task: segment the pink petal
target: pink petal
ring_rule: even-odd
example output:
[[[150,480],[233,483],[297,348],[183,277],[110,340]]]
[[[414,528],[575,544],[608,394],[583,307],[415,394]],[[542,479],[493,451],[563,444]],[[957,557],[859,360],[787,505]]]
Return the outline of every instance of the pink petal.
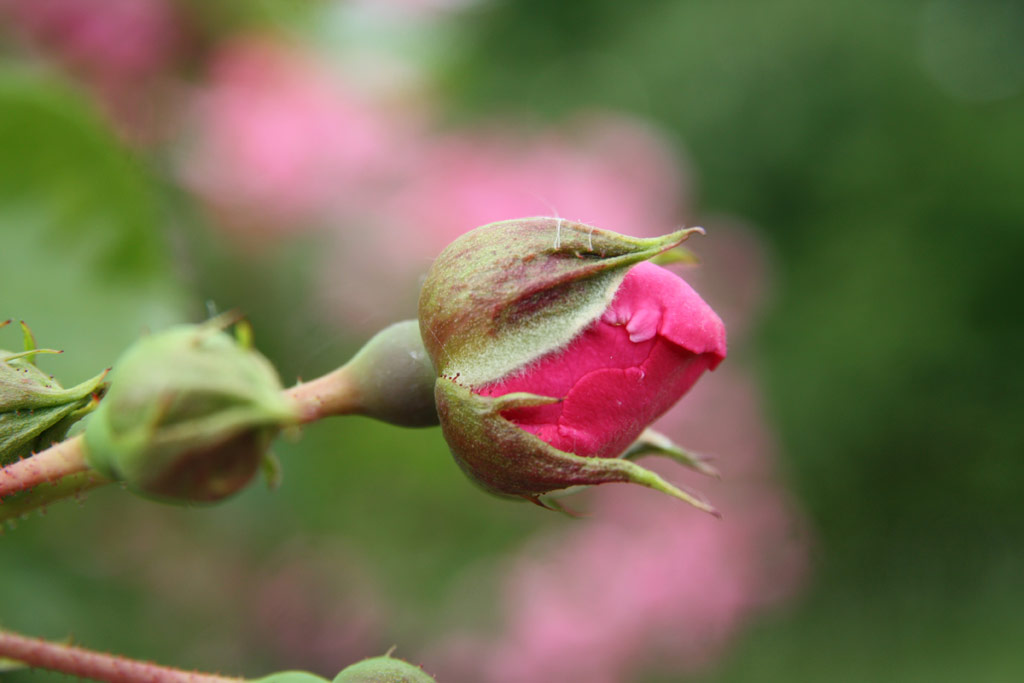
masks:
[[[558,449],[586,456],[616,457],[649,425],[684,395],[705,370],[714,369],[726,354],[725,329],[720,319],[686,282],[669,271],[649,263],[642,263],[629,270],[609,309],[565,349],[548,355],[521,372],[478,390],[481,395],[496,396],[519,391],[564,398],[559,404],[508,411],[506,417]]]

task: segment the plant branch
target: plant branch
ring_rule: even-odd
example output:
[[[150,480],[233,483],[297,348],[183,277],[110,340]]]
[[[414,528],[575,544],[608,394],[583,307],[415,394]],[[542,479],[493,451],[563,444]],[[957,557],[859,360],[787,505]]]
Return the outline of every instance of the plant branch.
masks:
[[[83,437],[79,435],[52,446],[29,457],[0,468],[0,522],[15,518],[40,507],[106,484],[112,481],[90,467],[86,462]],[[294,404],[301,423],[306,424],[331,416],[357,413],[362,409],[358,388],[346,366],[311,381],[298,384],[282,391],[286,398]]]
[[[302,382],[284,391],[285,396],[294,404],[299,414],[301,424],[307,424],[331,416],[353,414],[360,411],[361,406],[357,384],[352,376],[348,366],[344,366],[327,374],[308,382]]]
[[[111,483],[109,479],[93,470],[88,470],[63,477],[57,481],[41,484],[31,491],[15,495],[0,502],[0,523],[20,517],[55,502],[77,496],[95,488]]]
[[[82,437],[80,435],[57,444],[32,456],[10,464],[0,469],[0,522],[16,517],[55,501],[63,499],[110,482],[110,480],[89,467],[85,460]],[[24,491],[23,495],[13,496]]]
[[[29,489],[44,483],[55,482],[65,476],[86,471],[89,467],[85,460],[81,436],[77,436],[54,445],[47,449],[31,456],[10,464],[0,469],[0,501],[12,494]]]
[[[51,670],[108,683],[237,683],[245,679],[180,670],[109,654],[97,652],[66,644],[23,636],[0,629],[0,657],[6,657],[33,667]]]

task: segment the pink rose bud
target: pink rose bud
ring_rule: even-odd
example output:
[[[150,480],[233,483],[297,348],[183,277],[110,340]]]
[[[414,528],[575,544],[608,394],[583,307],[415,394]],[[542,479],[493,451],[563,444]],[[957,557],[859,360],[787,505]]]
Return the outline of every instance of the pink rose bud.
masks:
[[[631,447],[651,424],[685,394],[704,371],[714,369],[726,355],[725,329],[719,317],[681,277],[646,261],[676,247],[697,229],[682,230],[660,238],[640,239],[554,218],[531,218],[490,224],[465,234],[446,248],[430,269],[420,297],[420,323],[423,340],[437,373],[435,396],[443,433],[459,465],[476,482],[489,491],[546,504],[539,496],[570,487],[620,481],[637,483],[668,493],[713,513],[712,508],[625,457],[642,452],[665,453],[702,470],[699,460],[672,448]]]

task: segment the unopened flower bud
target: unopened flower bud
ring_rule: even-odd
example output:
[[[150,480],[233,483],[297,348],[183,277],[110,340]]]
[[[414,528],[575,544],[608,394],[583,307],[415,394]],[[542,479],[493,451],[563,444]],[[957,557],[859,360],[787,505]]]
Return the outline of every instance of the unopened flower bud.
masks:
[[[328,683],[326,678],[307,672],[301,671],[286,671],[284,672],[278,672],[252,681],[249,683]]]
[[[435,679],[416,666],[386,654],[382,656],[366,659],[347,667],[336,676],[333,683],[436,683]]]
[[[16,353],[0,350],[0,466],[28,456],[64,439],[70,426],[95,407],[97,397],[103,390],[105,372],[66,390],[52,377],[47,375],[36,367],[35,356],[41,353],[56,353],[47,349],[36,349],[34,339],[23,322],[26,351]]]
[[[220,323],[216,319],[200,325],[183,325],[140,339],[115,362],[110,389],[84,433],[88,464],[109,477],[123,481],[134,491],[156,498],[211,503],[237,492],[249,482],[266,456],[269,443],[281,428],[298,421],[291,404],[283,397],[281,383],[273,366],[262,356],[220,329]]]
[[[640,239],[550,217],[492,223],[466,234],[445,249],[429,271],[420,299],[420,331],[437,371],[435,396],[443,433],[460,467],[488,491],[543,502],[542,495],[575,486],[621,481],[638,483],[671,494],[711,512],[711,507],[622,456],[650,423],[669,409],[706,370],[714,369],[726,354],[724,325],[713,311],[679,276],[646,261],[678,245],[697,229],[683,230],[660,238]]]

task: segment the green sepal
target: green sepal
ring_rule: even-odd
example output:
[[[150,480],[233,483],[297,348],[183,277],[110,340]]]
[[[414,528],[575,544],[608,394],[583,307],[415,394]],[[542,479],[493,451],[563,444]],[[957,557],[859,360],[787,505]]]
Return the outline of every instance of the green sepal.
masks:
[[[636,483],[670,495],[716,516],[718,512],[704,500],[669,483],[653,472],[622,458],[583,457],[557,449],[504,417],[501,411],[526,405],[539,405],[559,400],[528,394],[513,394],[496,397],[481,396],[449,379],[442,377],[436,381],[435,395],[444,436],[458,464],[471,479],[486,490],[504,496],[518,496],[546,507],[550,506],[550,499],[541,497],[552,492],[573,487],[618,482]]]
[[[272,674],[266,676],[258,679],[251,679],[251,683],[327,683],[327,679],[311,673],[302,671],[286,671]]]
[[[709,464],[706,456],[684,449],[676,444],[666,436],[655,430],[647,428],[621,457],[628,460],[632,460],[645,455],[658,455],[666,457],[708,476],[720,479],[720,473],[716,468]]]
[[[660,266],[664,266],[681,264],[688,265],[696,265],[700,263],[699,257],[691,250],[685,247],[679,246],[664,252],[650,259],[651,262]]]
[[[349,666],[337,674],[332,683],[436,683],[436,680],[419,667],[400,659],[386,655],[365,659]]]
[[[493,397],[488,397],[487,408],[490,414],[499,414],[504,411],[520,408],[538,407],[562,402],[564,399],[557,397],[552,397],[539,395],[526,392],[513,392],[511,393]]]
[[[20,324],[23,334],[23,346],[26,351],[32,351],[37,349],[37,344],[34,335],[28,325],[22,320]]]
[[[448,246],[435,261],[427,275],[419,301],[419,318],[423,341],[439,375],[446,375],[473,387],[501,378],[551,351],[563,347],[606,309],[629,267],[676,247],[700,228],[682,230],[657,238],[637,238],[558,218],[527,218],[488,224],[465,234]]]
[[[267,451],[264,455],[261,464],[261,471],[267,488],[272,491],[277,490],[281,485],[283,478],[283,469],[279,458],[272,451]]]
[[[32,355],[48,352],[44,350],[37,350],[15,353],[0,350],[0,410],[5,412],[11,410],[26,410],[60,405],[87,397],[97,390],[103,382],[106,371],[73,387],[65,389],[54,379],[35,366],[29,359]]]
[[[0,464],[6,464],[28,456],[64,439],[69,428],[95,406],[95,400],[104,390],[105,371],[92,378],[66,390],[56,380],[39,369],[34,363],[34,356],[39,353],[56,353],[50,350],[33,348],[16,353],[0,350]],[[29,333],[25,344],[35,344]]]

